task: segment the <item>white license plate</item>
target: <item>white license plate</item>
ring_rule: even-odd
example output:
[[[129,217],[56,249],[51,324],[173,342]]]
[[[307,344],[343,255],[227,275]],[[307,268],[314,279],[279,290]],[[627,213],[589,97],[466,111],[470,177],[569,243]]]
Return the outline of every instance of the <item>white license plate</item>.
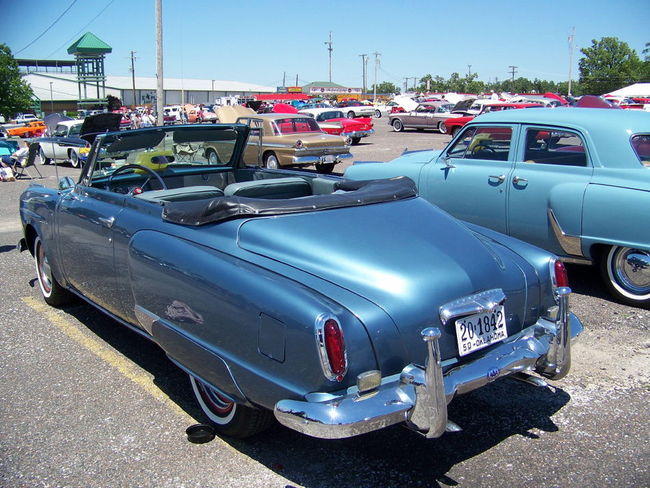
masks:
[[[507,335],[504,306],[497,306],[494,311],[490,312],[472,315],[464,317],[455,321],[458,349],[459,355],[464,356],[478,350],[505,339]]]
[[[321,161],[325,163],[330,163],[335,161],[335,156],[333,155],[326,155],[321,157]]]

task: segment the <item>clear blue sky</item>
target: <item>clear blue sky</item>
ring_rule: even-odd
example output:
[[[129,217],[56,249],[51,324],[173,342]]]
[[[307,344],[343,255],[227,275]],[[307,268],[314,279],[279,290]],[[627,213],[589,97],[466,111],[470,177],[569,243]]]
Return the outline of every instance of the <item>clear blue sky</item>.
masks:
[[[509,65],[517,66],[516,76],[561,81],[567,80],[569,61],[568,36],[575,26],[575,49],[573,61],[573,78],[577,79],[580,48],[591,46],[591,40],[611,36],[628,43],[639,55],[650,38],[650,2],[646,0],[547,0],[543,1],[507,0],[446,2],[430,0],[326,0],[321,2],[286,0],[163,0],[164,77],[233,80],[272,86],[281,85],[285,71],[288,85],[293,85],[297,75],[299,84],[328,80],[328,52],[325,44],[331,30],[333,39],[332,81],[351,87],[362,86],[362,53],[381,52],[377,81],[390,81],[403,88],[404,77],[420,77],[429,74],[447,77],[453,72],[467,74],[469,64],[483,82],[510,77]],[[17,58],[72,59],[65,50],[88,30],[114,48],[106,58],[107,75],[130,75],[130,50],[136,51],[136,76],[155,76],[156,64],[154,0],[76,0],[36,0],[0,0],[3,27],[0,36],[0,42],[8,44]],[[371,54],[368,66],[368,85],[374,81],[374,58]],[[71,4],[69,9],[51,29],[35,41]]]

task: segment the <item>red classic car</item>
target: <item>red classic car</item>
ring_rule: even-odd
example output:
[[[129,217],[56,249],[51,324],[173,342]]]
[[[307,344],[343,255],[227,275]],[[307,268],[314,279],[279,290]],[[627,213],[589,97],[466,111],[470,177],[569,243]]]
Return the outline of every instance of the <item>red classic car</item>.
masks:
[[[366,137],[374,132],[372,118],[346,118],[345,114],[340,109],[334,108],[314,108],[301,110],[299,113],[311,116],[317,121],[321,130],[329,134],[338,135],[351,138],[352,144],[358,144],[362,137]]]
[[[444,124],[446,128],[446,132],[452,135],[452,137],[466,124],[472,120],[477,116],[481,114],[490,112],[513,109],[532,108],[543,108],[543,105],[539,103],[516,103],[496,102],[494,103],[487,103],[482,105],[480,112],[476,115],[467,115],[462,117],[450,118],[445,120]]]

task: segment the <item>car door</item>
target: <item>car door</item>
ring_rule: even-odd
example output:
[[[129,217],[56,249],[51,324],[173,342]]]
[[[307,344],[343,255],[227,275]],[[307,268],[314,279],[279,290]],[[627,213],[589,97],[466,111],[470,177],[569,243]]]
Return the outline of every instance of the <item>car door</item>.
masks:
[[[241,123],[249,126],[250,128],[249,136],[243,157],[245,164],[252,165],[261,165],[261,158],[264,148],[264,140],[262,139],[264,136],[264,122],[260,119],[246,117],[237,119],[237,123]]]
[[[579,131],[564,128],[537,126],[522,126],[520,137],[521,143],[517,155],[512,175],[508,180],[508,234],[560,255],[581,255],[578,238],[582,233],[582,205],[586,189],[593,175],[593,167],[584,137]]]
[[[427,165],[423,172],[419,189],[421,196],[458,218],[505,233],[507,229],[506,216],[508,185],[506,184],[514,166],[511,159],[513,135],[517,126],[503,125],[465,127],[462,134],[442,152],[435,164]]]
[[[59,246],[59,254],[66,280],[85,296],[108,311],[121,316],[121,310],[117,278],[114,271],[113,236],[115,225],[123,209],[125,195],[100,189],[77,184],[70,192],[63,196],[56,210],[56,229]]]

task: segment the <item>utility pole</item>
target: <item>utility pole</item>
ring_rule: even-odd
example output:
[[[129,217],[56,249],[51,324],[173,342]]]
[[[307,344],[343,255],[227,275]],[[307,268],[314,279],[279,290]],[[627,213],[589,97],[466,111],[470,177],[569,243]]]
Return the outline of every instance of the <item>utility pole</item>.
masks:
[[[404,77],[405,83],[404,81],[405,93],[408,91],[408,80],[411,78],[409,77]]]
[[[331,37],[332,32],[330,30],[329,35],[329,41],[325,41],[324,44],[328,45],[329,57],[329,81],[331,84],[332,80],[332,50],[333,52],[332,43],[333,45],[332,39],[332,35]]]
[[[296,74],[295,83],[294,87],[295,86],[298,86],[298,74]]]
[[[574,46],[575,28],[576,27],[572,27],[572,32],[569,36],[568,40],[569,42],[569,59],[568,80],[568,96],[571,96],[572,80],[572,62]]]
[[[412,77],[413,81],[413,88],[415,92],[416,87],[417,77]]]
[[[287,71],[283,72],[283,77],[282,86],[285,87],[286,87],[286,72]]]
[[[509,67],[511,70],[511,78],[513,83],[514,83],[516,71],[517,66],[509,66]]]
[[[375,53],[371,53],[375,56],[375,61],[374,80],[374,84],[373,103],[377,102],[376,101],[377,81],[377,72],[380,61],[378,57],[382,54],[378,52],[373,52]]]
[[[164,100],[163,77],[163,43],[162,20],[162,0],[156,0],[155,6],[156,22],[156,35],[157,71],[157,90],[156,95],[157,125],[162,126],[164,125],[164,115],[163,110]]]
[[[53,96],[53,82],[49,82],[50,86],[51,104],[51,113],[54,113]]]
[[[136,51],[130,51],[131,57],[131,67],[130,71],[132,72],[132,81],[133,95],[133,99],[134,109],[137,104],[136,100],[136,96],[135,75],[135,69],[134,65],[135,55]]]
[[[368,55],[366,54],[361,54],[358,56],[362,57],[362,91],[365,95],[366,89],[366,79],[367,69],[366,71],[367,63],[367,59]]]
[[[472,65],[470,64],[466,65],[468,66],[468,79],[471,75],[471,69]]]

